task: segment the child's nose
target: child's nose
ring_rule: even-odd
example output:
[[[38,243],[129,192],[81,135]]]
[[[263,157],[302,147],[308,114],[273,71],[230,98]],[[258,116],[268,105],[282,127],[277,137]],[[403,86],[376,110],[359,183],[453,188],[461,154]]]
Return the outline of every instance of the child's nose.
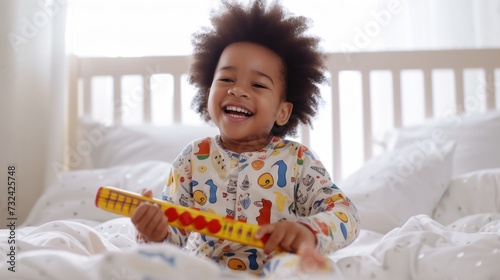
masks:
[[[229,89],[228,92],[229,95],[233,95],[237,97],[249,97],[249,95],[247,91],[238,86],[236,86]]]

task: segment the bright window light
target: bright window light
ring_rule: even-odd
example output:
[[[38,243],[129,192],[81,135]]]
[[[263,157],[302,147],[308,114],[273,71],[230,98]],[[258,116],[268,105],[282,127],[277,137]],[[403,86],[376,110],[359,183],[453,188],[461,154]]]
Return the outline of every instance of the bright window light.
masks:
[[[68,52],[80,56],[142,56],[165,55],[183,55],[190,54],[192,50],[191,40],[193,33],[199,31],[204,26],[210,26],[209,17],[211,10],[220,6],[220,0],[189,0],[175,1],[153,0],[108,0],[104,1],[94,0],[69,0],[68,27]],[[388,15],[383,23],[397,26],[398,15],[391,15],[385,12],[387,0],[334,1],[314,0],[287,0],[281,2],[288,11],[295,15],[303,16],[312,19],[309,32],[321,38],[321,47],[326,51],[358,50],[362,51],[377,46],[374,36],[383,35],[385,27],[371,29],[372,34],[364,34],[370,31],[371,25],[379,25],[375,19],[376,15]]]
[[[82,56],[141,56],[164,55],[183,55],[190,54],[192,49],[191,42],[192,33],[209,24],[208,17],[213,1],[186,0],[180,1],[139,0],[108,0],[104,1],[92,0],[79,1],[74,0],[69,3],[71,4],[68,18],[69,30],[68,34],[70,53]]]

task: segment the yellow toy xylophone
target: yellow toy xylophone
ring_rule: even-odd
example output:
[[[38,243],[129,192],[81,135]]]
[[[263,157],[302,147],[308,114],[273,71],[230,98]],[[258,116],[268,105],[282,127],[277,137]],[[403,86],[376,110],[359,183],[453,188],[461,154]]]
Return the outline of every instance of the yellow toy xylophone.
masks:
[[[154,203],[160,206],[168,220],[167,224],[179,228],[191,231],[196,231],[207,235],[256,247],[263,248],[268,235],[265,236],[261,239],[255,239],[254,234],[260,226],[223,217],[210,213],[169,203],[161,200],[149,198],[138,194],[120,189],[107,186],[101,186],[98,191],[95,198],[95,203],[97,207],[110,212],[121,215],[131,217],[135,210],[141,203],[148,202]]]

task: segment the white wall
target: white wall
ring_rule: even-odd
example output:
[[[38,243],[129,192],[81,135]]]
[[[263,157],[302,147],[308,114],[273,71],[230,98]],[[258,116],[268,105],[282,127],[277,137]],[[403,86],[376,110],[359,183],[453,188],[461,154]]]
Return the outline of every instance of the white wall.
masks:
[[[52,162],[57,161],[62,162],[63,140],[64,90],[66,82],[64,71],[64,24],[65,10],[63,2],[55,1],[53,6],[46,6],[44,1],[30,0],[20,1],[0,0],[0,107],[1,126],[0,131],[0,218],[0,227],[5,228],[7,211],[6,207],[7,193],[7,167],[13,163],[16,167],[15,214],[18,226],[24,220],[45,186],[50,184],[56,180],[56,175],[50,168]]]

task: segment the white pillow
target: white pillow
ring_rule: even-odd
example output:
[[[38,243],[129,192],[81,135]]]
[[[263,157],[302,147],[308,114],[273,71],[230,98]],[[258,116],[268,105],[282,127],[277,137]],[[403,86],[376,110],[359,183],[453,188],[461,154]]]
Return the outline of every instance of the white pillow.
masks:
[[[433,215],[434,219],[444,225],[447,225],[465,216],[483,213],[500,213],[500,168],[477,171],[463,175],[451,181],[450,185],[435,209]]]
[[[104,126],[97,123],[88,122],[84,122],[83,129],[83,135],[84,139],[88,139],[93,145],[89,155],[91,168],[102,168],[120,165],[132,164],[150,160],[159,160],[169,162],[173,161],[178,154],[182,151],[185,146],[195,139],[216,135],[219,129],[208,125],[198,126],[176,125],[164,126],[144,125],[126,126],[122,125]]]
[[[339,185],[356,206],[360,217],[362,228],[385,234],[394,228],[401,226],[412,216],[420,214],[430,215],[445,191],[450,180],[453,154],[455,143],[450,141],[440,145],[433,143],[423,146],[412,144],[397,150],[388,152],[370,160],[359,170],[343,181]]]
[[[61,173],[57,182],[44,191],[31,210],[24,224],[27,225],[39,225],[51,221],[65,219],[88,220],[102,222],[119,216],[100,209],[95,206],[95,197],[100,186],[111,186],[127,190],[138,193],[144,188],[152,189],[154,198],[161,198],[161,194],[168,177],[171,165],[168,163],[160,161],[146,161],[138,164],[119,166],[109,168],[80,170]]]
[[[500,112],[476,113],[468,116],[450,116],[445,119],[434,121],[421,125],[399,129],[394,132],[387,146],[389,150],[397,149],[411,143],[419,142],[422,143],[431,142],[442,143],[449,140],[455,141],[457,145],[454,157],[452,176],[454,178],[462,174],[477,170],[500,167]]]

